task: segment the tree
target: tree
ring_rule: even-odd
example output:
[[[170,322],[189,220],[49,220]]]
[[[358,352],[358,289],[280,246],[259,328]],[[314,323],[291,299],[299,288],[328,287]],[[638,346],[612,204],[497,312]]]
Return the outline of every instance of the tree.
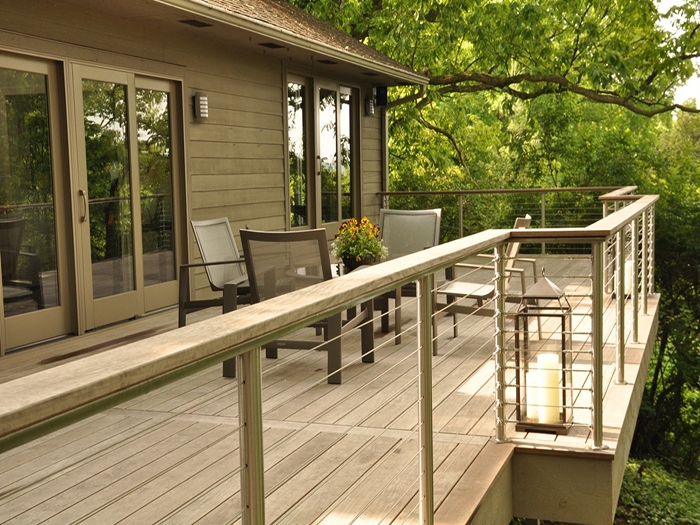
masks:
[[[546,94],[570,92],[597,102],[618,105],[647,116],[679,109],[690,112],[699,111],[693,107],[671,103],[673,91],[694,73],[693,59],[700,56],[700,0],[689,0],[665,13],[659,13],[654,0],[307,0],[293,0],[293,3],[428,76],[430,88],[417,107],[424,107],[446,95],[497,91],[522,100],[530,100]],[[662,28],[661,21],[671,22],[674,32]]]

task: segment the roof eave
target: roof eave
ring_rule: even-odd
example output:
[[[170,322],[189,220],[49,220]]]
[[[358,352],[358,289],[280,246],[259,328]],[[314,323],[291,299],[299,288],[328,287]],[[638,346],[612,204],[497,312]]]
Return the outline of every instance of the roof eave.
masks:
[[[397,82],[410,85],[428,85],[428,78],[417,73],[374,62],[351,53],[343,52],[335,48],[299,36],[281,28],[273,26],[264,22],[226,12],[193,0],[153,0],[153,1],[188,13],[193,14],[262,36],[275,39],[290,45],[327,56],[334,59],[371,70],[395,78]]]

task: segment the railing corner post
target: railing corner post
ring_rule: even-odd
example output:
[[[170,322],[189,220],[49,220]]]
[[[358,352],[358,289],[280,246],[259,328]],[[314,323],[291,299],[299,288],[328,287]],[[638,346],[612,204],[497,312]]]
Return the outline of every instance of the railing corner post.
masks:
[[[602,449],[603,423],[603,348],[604,344],[603,329],[604,287],[605,274],[604,267],[605,241],[597,241],[592,244],[592,354],[592,421],[593,449]]]
[[[505,406],[506,400],[505,390],[506,386],[505,365],[505,310],[506,306],[505,273],[505,245],[500,243],[495,250],[496,258],[494,268],[495,272],[496,292],[495,304],[496,308],[495,323],[495,349],[496,405],[496,442],[503,442],[507,440],[506,431],[506,410]]]

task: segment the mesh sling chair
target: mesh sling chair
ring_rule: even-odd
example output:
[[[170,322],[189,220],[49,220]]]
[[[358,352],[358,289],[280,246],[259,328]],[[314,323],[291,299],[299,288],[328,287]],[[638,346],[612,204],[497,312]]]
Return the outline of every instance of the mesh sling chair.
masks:
[[[441,209],[411,210],[403,210],[381,209],[379,225],[380,229],[380,235],[388,251],[388,260],[394,259],[433,247],[439,244]],[[395,305],[394,314],[395,344],[401,344],[401,296],[416,297],[415,283],[411,283],[400,288],[384,294],[375,300],[375,304],[381,312],[381,326],[384,333],[389,332],[389,301],[394,299]]]
[[[316,229],[288,232],[270,232],[251,230],[241,230],[240,234],[250,286],[251,302],[257,303],[331,279],[332,271],[325,229]],[[267,358],[277,358],[277,348],[310,349],[317,349],[328,352],[328,383],[340,385],[342,360],[340,335],[362,324],[362,362],[374,362],[373,344],[372,301],[362,304],[362,312],[347,323],[342,324],[340,312],[311,326],[322,328],[325,344],[319,346],[318,342],[306,340],[277,340],[265,345]]]
[[[470,282],[460,280],[457,275],[457,268],[477,270],[487,269],[485,265],[469,263],[459,263],[446,270],[447,283],[437,289],[437,294],[444,294],[447,298],[447,304],[436,304],[436,311],[453,315],[453,326],[454,338],[458,335],[457,313],[493,316],[495,311],[491,308],[484,308],[484,301],[492,299],[495,295],[495,286],[493,282],[486,283]],[[524,262],[532,265],[534,281],[537,283],[536,260],[519,257],[521,242],[509,242],[505,250],[505,283],[507,294],[506,301],[513,303],[519,303],[526,290],[525,269],[514,266],[516,262]],[[515,220],[513,229],[520,229],[529,228],[531,221],[531,217],[527,215]],[[513,275],[518,275],[520,283],[520,290],[516,294],[509,288],[510,280]],[[464,299],[473,299],[476,305],[463,305]],[[493,261],[493,256],[486,254],[477,255]]]
[[[179,311],[178,321],[180,327],[185,326],[187,313],[213,307],[222,307],[223,312],[235,310],[237,305],[250,303],[250,291],[244,261],[240,256],[227,218],[223,217],[210,220],[198,221],[191,221],[193,231],[202,259],[203,263],[184,264],[180,266],[180,278]],[[194,300],[190,298],[189,269],[199,267],[204,267],[212,291],[223,292],[222,296],[210,299]]]

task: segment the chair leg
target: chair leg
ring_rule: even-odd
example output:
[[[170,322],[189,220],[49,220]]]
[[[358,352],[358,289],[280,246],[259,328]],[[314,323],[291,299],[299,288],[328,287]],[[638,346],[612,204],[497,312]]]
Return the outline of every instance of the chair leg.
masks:
[[[265,348],[265,352],[266,358],[273,359],[277,359],[278,357],[278,349],[276,344],[274,343],[270,343],[270,346],[266,346]]]
[[[184,327],[186,324],[186,311],[184,307],[184,303],[189,300],[189,274],[186,268],[181,268],[180,271],[179,294],[178,323],[178,327]]]
[[[381,314],[380,320],[381,322],[381,330],[384,334],[389,332],[389,318],[388,313],[389,305],[389,301],[387,297],[378,297],[375,301],[375,307],[377,304]]]
[[[224,286],[223,299],[223,307],[222,309],[224,314],[237,310],[237,286],[234,284],[227,284]],[[223,377],[232,378],[236,378],[236,357],[224,361],[223,364],[222,371]]]
[[[402,318],[401,320],[401,288],[399,288],[394,291],[395,307],[394,315],[395,317],[395,344],[400,344],[401,342]]]
[[[372,363],[375,361],[374,352],[374,335],[373,312],[373,301],[370,300],[362,304],[361,309],[367,313],[367,319],[363,324],[361,328],[361,338],[362,358],[362,362],[367,363]]]
[[[453,320],[453,336],[455,339],[458,335],[458,322],[456,310],[451,313]],[[448,295],[447,300],[448,305],[451,303],[455,302],[455,300],[454,296],[449,296]]]
[[[433,354],[434,356],[438,355],[438,326],[437,315],[435,310],[438,303],[437,293],[437,289],[434,287],[432,294],[431,318],[432,330],[432,334]]]
[[[340,337],[342,324],[341,315],[337,314],[328,318],[325,339],[330,342],[325,346],[328,356],[328,366],[327,371],[329,384],[341,384],[341,372],[342,362],[341,341]]]

